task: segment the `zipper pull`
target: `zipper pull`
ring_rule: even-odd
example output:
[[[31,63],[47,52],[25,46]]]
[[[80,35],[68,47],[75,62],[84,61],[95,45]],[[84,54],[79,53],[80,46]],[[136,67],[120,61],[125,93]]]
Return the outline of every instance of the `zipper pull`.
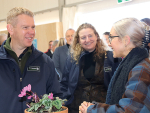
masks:
[[[20,78],[20,82],[22,82],[22,78]]]

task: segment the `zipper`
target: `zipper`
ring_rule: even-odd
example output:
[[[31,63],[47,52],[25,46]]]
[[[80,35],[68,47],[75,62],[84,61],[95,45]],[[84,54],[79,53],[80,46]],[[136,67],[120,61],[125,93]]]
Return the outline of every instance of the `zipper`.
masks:
[[[22,82],[22,78],[20,78],[20,82]]]
[[[21,69],[21,58],[19,58],[18,60],[20,71]]]

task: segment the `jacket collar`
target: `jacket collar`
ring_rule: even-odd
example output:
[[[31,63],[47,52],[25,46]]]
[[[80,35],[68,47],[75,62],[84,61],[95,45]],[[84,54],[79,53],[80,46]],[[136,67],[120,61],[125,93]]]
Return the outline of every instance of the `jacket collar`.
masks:
[[[8,54],[4,47],[4,46],[6,42],[6,39],[2,45],[1,44],[0,51],[0,59],[10,59],[11,58]],[[36,49],[33,45],[33,43],[31,47],[32,51],[32,54],[30,59],[33,60],[38,57],[42,54],[42,52]]]

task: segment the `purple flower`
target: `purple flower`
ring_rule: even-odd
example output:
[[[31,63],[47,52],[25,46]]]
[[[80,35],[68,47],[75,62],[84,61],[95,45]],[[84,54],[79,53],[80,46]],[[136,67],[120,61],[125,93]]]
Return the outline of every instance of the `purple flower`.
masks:
[[[27,99],[31,99],[32,97],[33,96],[28,96]]]
[[[21,94],[18,95],[18,97],[21,97],[26,96],[26,91],[22,89]]]
[[[53,98],[53,94],[52,93],[47,97],[52,100]]]
[[[20,97],[26,96],[26,91],[29,91],[30,93],[31,89],[31,85],[29,83],[29,85],[23,88],[21,92],[22,93],[17,96]],[[32,99],[31,98],[30,95],[28,98]]]
[[[30,84],[22,89],[26,90],[24,91],[29,91],[30,93],[31,89],[31,85]]]

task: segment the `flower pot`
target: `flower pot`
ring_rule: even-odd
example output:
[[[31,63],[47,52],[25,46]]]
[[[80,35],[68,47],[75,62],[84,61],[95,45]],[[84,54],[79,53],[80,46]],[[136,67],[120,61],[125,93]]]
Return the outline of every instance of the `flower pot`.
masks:
[[[61,107],[66,110],[55,112],[51,112],[54,113],[68,113],[68,108],[64,106]]]
[[[24,113],[37,113],[35,112],[28,112],[26,108],[24,111]]]
[[[50,112],[53,113],[68,113],[68,108],[64,106],[61,107],[66,110],[55,112]],[[26,108],[24,111],[24,113],[38,113],[36,112],[28,112]]]

